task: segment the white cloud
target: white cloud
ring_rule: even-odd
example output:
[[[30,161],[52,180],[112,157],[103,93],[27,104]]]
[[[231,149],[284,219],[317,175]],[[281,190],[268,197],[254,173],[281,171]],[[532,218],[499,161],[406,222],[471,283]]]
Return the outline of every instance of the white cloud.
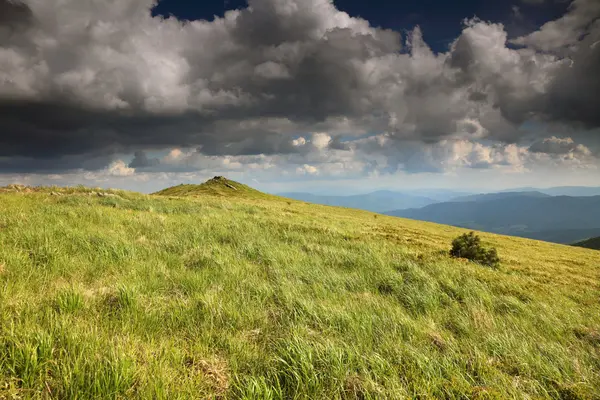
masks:
[[[171,150],[168,154],[168,155],[163,158],[163,162],[167,163],[176,162],[177,160],[181,160],[182,158],[186,157],[186,154],[180,149],[176,148]]]
[[[554,136],[537,141],[529,147],[530,151],[538,153],[544,153],[558,155],[562,155],[570,153],[583,155],[584,156],[590,156],[591,152],[587,147],[581,144],[576,144],[574,140],[570,137],[561,138]]]
[[[294,139],[292,142],[293,145],[296,146],[304,146],[306,143],[306,139],[303,137],[299,137],[298,139]]]
[[[296,169],[296,173],[299,175],[315,175],[319,174],[319,170],[315,167],[307,164],[302,165],[304,166],[298,167]]]
[[[135,174],[135,169],[128,167],[126,163],[121,160],[117,160],[110,165],[107,169],[107,174],[111,176],[120,177],[131,176]]]
[[[314,147],[320,150],[327,148],[330,143],[332,139],[331,136],[326,133],[314,133],[312,136],[311,142]]]

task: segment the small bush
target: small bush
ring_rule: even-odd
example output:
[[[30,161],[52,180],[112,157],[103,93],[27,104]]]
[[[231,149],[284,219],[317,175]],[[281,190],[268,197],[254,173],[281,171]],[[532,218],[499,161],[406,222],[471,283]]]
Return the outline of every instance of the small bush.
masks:
[[[450,255],[454,257],[464,258],[492,268],[498,268],[500,261],[495,248],[486,248],[481,245],[481,239],[473,232],[461,235],[453,240]]]

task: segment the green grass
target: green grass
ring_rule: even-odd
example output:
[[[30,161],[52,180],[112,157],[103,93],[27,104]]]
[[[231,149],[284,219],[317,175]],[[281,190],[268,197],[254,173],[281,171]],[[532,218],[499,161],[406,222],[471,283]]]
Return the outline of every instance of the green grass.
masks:
[[[179,399],[202,398],[255,399],[507,399],[600,399],[600,253],[594,250],[480,233],[484,245],[496,247],[503,263],[497,270],[448,256],[451,240],[466,230],[384,216],[361,211],[308,204],[242,190],[211,189],[202,195],[192,188],[190,198],[173,197],[181,187],[166,191],[167,196],[151,196],[119,191],[20,187],[0,191],[0,398],[112,399]]]
[[[582,247],[591,249],[600,250],[600,237],[595,237],[597,238],[593,238],[589,239],[573,244],[573,246]]]
[[[271,200],[277,199],[277,197],[256,190],[248,186],[228,179],[220,176],[217,176],[199,185],[191,184],[183,184],[167,188],[156,193],[154,195],[171,196],[202,197],[211,196],[215,196],[231,198],[237,198],[242,197],[246,199],[252,198],[256,199]]]

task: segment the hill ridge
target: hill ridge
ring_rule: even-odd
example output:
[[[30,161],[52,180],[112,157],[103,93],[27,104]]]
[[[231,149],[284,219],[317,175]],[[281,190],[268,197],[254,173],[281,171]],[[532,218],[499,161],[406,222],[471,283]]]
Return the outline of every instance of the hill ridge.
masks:
[[[238,197],[276,197],[260,191],[249,186],[227,178],[223,176],[216,176],[200,184],[182,184],[166,188],[154,193],[152,195],[183,197],[191,197],[211,195],[225,197],[231,196]]]

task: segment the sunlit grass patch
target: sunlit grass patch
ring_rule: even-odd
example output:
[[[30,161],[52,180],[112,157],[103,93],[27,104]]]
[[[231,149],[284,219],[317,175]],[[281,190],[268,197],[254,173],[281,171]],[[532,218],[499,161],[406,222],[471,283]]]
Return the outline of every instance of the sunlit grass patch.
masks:
[[[0,398],[152,398],[161,399],[214,398],[251,399],[323,398],[345,399],[460,398],[502,399],[509,398],[600,399],[600,254],[590,250],[481,233],[483,242],[498,249],[502,262],[497,270],[449,256],[452,239],[466,231],[444,226],[282,199],[221,181],[209,187],[177,187],[163,196],[149,196],[128,192],[81,188],[18,188],[0,192]]]
[[[60,292],[56,297],[54,304],[57,311],[61,313],[72,313],[76,312],[80,310],[84,307],[84,298],[81,293],[80,293],[74,289],[68,289]]]

